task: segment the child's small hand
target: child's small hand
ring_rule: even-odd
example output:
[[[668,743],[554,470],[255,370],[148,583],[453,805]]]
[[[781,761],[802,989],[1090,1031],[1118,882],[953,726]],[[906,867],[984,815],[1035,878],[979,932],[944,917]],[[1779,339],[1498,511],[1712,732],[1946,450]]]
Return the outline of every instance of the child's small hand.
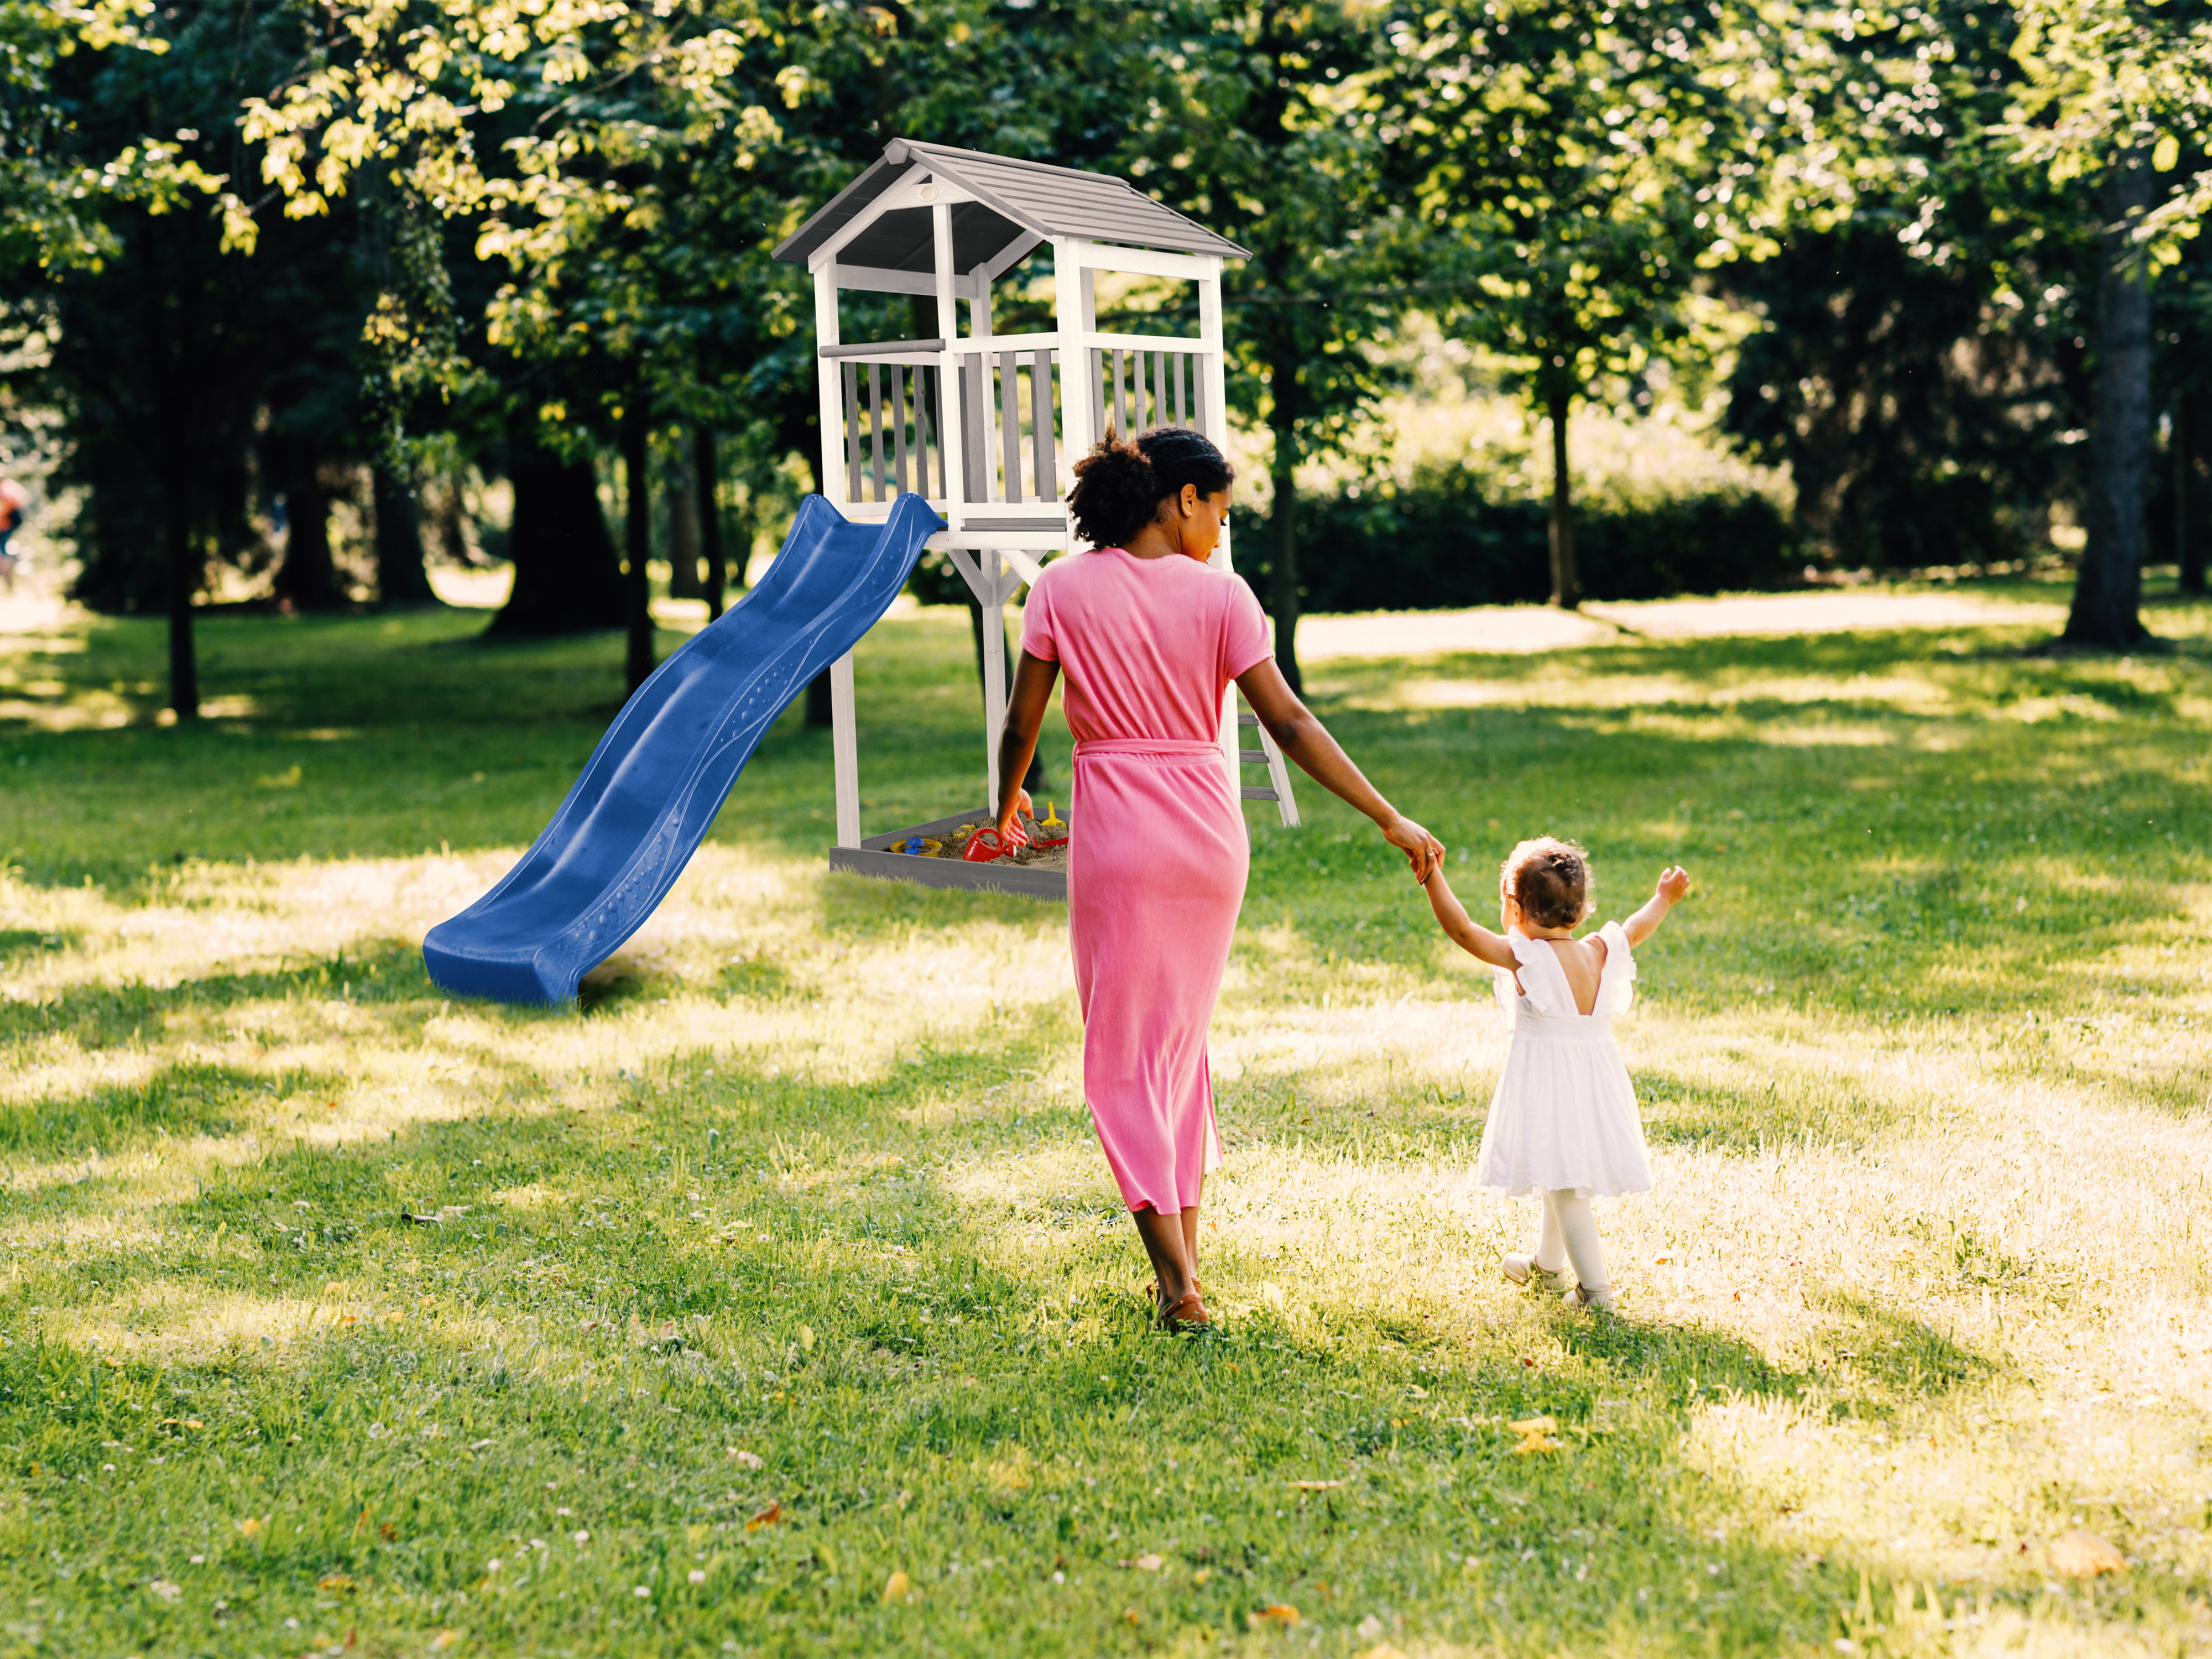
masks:
[[[1678,866],[1667,868],[1659,878],[1655,890],[1656,895],[1671,906],[1685,896],[1691,889],[1692,881],[1687,871]]]

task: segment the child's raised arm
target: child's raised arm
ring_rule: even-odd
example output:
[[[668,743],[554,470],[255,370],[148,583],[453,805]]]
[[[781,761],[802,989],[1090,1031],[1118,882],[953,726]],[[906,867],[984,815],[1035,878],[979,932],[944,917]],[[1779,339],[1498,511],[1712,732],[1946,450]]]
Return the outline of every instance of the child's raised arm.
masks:
[[[1652,897],[1626,921],[1623,928],[1632,949],[1641,945],[1656,929],[1674,904],[1689,891],[1692,879],[1681,866],[1670,866],[1659,877]]]
[[[1506,938],[1473,921],[1449,885],[1439,860],[1423,884],[1437,920],[1449,938],[1460,947],[1490,965],[1510,969],[1516,966],[1516,959]]]

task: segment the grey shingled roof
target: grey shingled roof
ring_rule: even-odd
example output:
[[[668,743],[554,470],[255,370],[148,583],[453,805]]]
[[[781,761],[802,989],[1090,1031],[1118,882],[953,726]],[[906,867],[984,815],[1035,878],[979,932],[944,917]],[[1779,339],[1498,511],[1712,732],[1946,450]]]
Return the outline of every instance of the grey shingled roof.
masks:
[[[963,187],[979,199],[952,207],[955,267],[964,271],[993,258],[1017,239],[1066,235],[1106,243],[1194,254],[1244,258],[1247,251],[1147,196],[1117,177],[904,139],[892,141],[881,157],[775,251],[779,260],[803,264],[817,248],[869,209],[916,161],[927,164],[932,174]],[[927,271],[934,268],[927,209],[906,209],[886,213],[839,251],[840,264],[906,271]]]

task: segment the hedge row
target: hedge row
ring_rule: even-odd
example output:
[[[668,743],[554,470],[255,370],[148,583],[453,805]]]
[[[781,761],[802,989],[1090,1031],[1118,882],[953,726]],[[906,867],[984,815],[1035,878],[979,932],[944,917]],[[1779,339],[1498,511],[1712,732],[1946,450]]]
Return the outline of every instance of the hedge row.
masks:
[[[1471,468],[1423,470],[1408,483],[1300,501],[1298,557],[1304,609],[1317,611],[1434,609],[1544,600],[1549,593],[1548,514],[1543,502],[1499,497],[1489,481]],[[1805,561],[1785,514],[1763,495],[1717,493],[1631,505],[1600,502],[1577,511],[1574,526],[1577,558],[1583,596],[1601,599],[1637,599],[1788,586],[1800,578]],[[1237,564],[1264,595],[1271,573],[1273,527],[1262,519],[1237,540]]]

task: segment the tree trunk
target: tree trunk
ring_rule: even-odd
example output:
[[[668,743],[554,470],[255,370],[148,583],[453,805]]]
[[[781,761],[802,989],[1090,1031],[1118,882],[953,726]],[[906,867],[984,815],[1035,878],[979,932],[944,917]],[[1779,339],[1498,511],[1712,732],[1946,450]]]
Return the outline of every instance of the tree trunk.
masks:
[[[439,603],[427,577],[417,506],[410,482],[380,466],[372,471],[379,599],[386,608],[433,605]]]
[[[650,534],[649,414],[644,386],[634,385],[622,428],[626,529],[624,597],[628,635],[625,664],[628,690],[634,695],[654,669],[649,568]]]
[[[618,559],[600,505],[595,471],[588,460],[563,461],[532,443],[527,422],[518,422],[509,433],[507,472],[514,498],[509,549],[515,574],[510,598],[486,631],[492,635],[549,636],[615,628],[623,621],[623,592]]]
[[[669,592],[671,598],[700,599],[707,596],[700,575],[700,522],[697,492],[690,456],[680,453],[669,467],[665,494],[668,520],[667,552],[672,568]]]
[[[2176,453],[2176,549],[2179,591],[2186,596],[2199,597],[2206,592],[2206,495],[2199,488],[2200,466],[2212,434],[2212,423],[2195,417],[2195,400],[2178,392],[2173,405],[2172,443]]]
[[[1554,473],[1550,506],[1549,538],[1552,587],[1550,604],[1570,611],[1578,606],[1580,592],[1575,556],[1567,439],[1571,396],[1565,389],[1554,388],[1547,396]]]
[[[693,474],[696,492],[696,514],[705,563],[705,585],[710,623],[722,616],[727,582],[718,495],[719,471],[714,433],[702,423],[694,426]]]
[[[276,598],[295,611],[325,612],[345,609],[349,600],[337,580],[328,531],[331,496],[312,461],[301,465],[285,489],[287,527],[285,552],[273,582]]]
[[[1297,362],[1285,355],[1271,363],[1270,386],[1273,402],[1271,414],[1273,501],[1270,519],[1273,545],[1270,599],[1273,619],[1274,653],[1278,666],[1292,691],[1303,693],[1302,674],[1296,657],[1296,635],[1300,604],[1297,558]]]
[[[2107,175],[2102,197],[2102,259],[2095,336],[2096,358],[2086,542],[2063,639],[2072,644],[2122,649],[2138,646],[2148,636],[2138,616],[2145,538],[2145,483],[2151,447],[2150,301],[2142,252],[2130,241],[2127,230],[2151,204],[2152,182],[2139,153],[2123,155]]]
[[[192,601],[203,574],[190,532],[190,512],[184,495],[187,487],[179,468],[167,481],[165,505],[168,551],[167,598],[170,697],[168,705],[179,721],[196,720],[199,713]]]

